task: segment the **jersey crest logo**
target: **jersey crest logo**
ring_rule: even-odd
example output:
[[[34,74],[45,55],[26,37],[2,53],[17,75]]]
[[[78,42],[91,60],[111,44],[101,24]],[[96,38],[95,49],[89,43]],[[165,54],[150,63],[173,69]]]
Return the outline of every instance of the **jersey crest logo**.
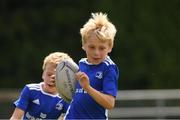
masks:
[[[103,72],[102,71],[98,71],[98,73],[97,71],[95,77],[99,79],[102,79],[103,75]]]
[[[60,102],[63,100],[59,101],[56,105],[56,109],[58,110],[62,110],[63,106],[64,105]]]
[[[40,105],[39,99],[36,99],[32,101],[34,103],[38,105]]]

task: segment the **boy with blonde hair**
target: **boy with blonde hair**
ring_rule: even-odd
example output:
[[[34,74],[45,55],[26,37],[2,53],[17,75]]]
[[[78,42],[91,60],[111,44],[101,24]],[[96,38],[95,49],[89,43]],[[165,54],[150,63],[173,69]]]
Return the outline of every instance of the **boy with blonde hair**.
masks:
[[[43,71],[42,76],[43,82],[39,83],[36,83],[28,84],[24,87],[18,100],[14,102],[15,107],[16,107],[14,111],[12,117],[11,115],[11,120],[18,119],[44,119],[58,119],[62,113],[65,113],[69,105],[58,95],[55,85],[55,77],[56,67],[59,62],[65,59],[67,59],[72,60],[72,59],[68,54],[61,52],[53,52],[44,58],[43,65],[42,67]]]
[[[86,58],[82,58],[79,62],[79,67],[80,71],[76,75],[78,82],[76,86],[76,91],[72,101],[65,116],[65,119],[108,119],[108,109],[112,109],[115,104],[115,98],[117,94],[117,90],[118,90],[117,86],[119,75],[118,68],[108,55],[111,51],[113,47],[114,39],[116,33],[116,29],[114,25],[109,21],[106,14],[100,13],[92,13],[92,18],[90,18],[88,22],[80,29],[80,31],[82,38],[82,48],[86,53]]]

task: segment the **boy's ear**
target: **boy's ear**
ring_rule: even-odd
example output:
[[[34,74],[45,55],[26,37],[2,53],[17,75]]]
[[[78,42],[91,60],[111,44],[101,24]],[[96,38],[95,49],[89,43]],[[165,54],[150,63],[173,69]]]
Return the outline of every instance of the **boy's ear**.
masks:
[[[109,48],[108,52],[109,54],[112,50],[112,48]]]
[[[44,74],[44,70],[41,77],[44,81],[44,76],[45,78]]]
[[[82,46],[82,49],[85,50],[85,48],[86,47]]]
[[[43,73],[41,77],[42,79],[43,81],[44,79],[44,77]]]

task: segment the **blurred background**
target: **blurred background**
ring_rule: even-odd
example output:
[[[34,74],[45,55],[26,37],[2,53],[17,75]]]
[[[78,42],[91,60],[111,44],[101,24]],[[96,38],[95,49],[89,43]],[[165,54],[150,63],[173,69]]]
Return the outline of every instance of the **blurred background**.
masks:
[[[27,0],[29,1],[20,0],[16,1],[12,0],[0,0],[0,50],[1,54],[0,65],[0,92],[1,97],[0,106],[4,105],[4,108],[0,107],[1,109],[0,118],[5,118],[10,116],[13,110],[12,103],[16,97],[12,97],[11,90],[18,93],[24,86],[26,84],[34,82],[41,82],[42,66],[43,60],[45,56],[52,52],[59,51],[66,52],[77,62],[83,57],[85,57],[85,53],[81,48],[81,37],[79,33],[80,29],[88,20],[93,12],[100,12],[107,13],[110,20],[117,28],[117,33],[115,39],[115,45],[110,56],[118,66],[120,70],[120,78],[118,84],[119,91],[128,90],[147,90],[154,89],[158,90],[165,89],[176,89],[180,88],[180,76],[179,72],[180,64],[180,14],[180,0],[128,0],[57,0]],[[4,102],[5,94],[10,101],[11,102]],[[7,94],[6,91],[10,91]]]

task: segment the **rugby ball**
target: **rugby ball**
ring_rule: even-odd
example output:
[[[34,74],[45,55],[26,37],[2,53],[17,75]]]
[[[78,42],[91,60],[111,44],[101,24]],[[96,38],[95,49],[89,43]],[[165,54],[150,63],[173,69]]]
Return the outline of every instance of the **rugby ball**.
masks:
[[[70,60],[63,60],[57,65],[56,70],[55,78],[56,88],[61,97],[67,102],[70,102],[72,99],[73,95],[75,92],[75,83],[76,85],[75,73],[78,72],[79,68],[77,64],[74,61]]]

